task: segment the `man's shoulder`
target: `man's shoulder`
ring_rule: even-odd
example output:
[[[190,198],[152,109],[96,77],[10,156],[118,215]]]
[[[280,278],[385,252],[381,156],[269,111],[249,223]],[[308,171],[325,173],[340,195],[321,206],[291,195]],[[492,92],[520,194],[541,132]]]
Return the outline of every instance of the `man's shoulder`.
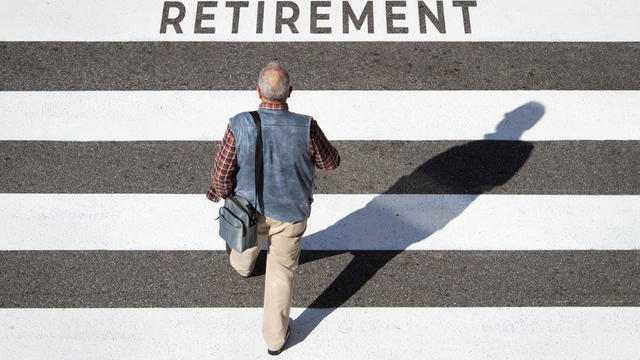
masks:
[[[229,123],[233,126],[253,124],[253,120],[250,114],[250,111],[245,111],[236,114],[233,116],[229,118]]]
[[[234,115],[229,118],[230,120],[237,119],[244,119],[249,118],[251,117],[250,112],[252,111],[244,111]]]
[[[306,119],[304,120],[313,120],[313,117],[310,115],[299,113],[288,111],[289,114],[294,117]]]
[[[294,124],[299,124],[297,125],[303,124],[307,126],[313,118],[309,115],[288,111],[286,113],[286,118]]]
[[[313,119],[313,117],[309,115],[290,111],[290,110],[279,111],[275,111],[267,109],[259,109],[258,112],[261,116],[261,117],[274,119],[274,120],[278,121],[278,119],[286,119],[293,120],[297,122],[304,121],[309,121]],[[246,112],[247,116],[251,119],[249,112]]]

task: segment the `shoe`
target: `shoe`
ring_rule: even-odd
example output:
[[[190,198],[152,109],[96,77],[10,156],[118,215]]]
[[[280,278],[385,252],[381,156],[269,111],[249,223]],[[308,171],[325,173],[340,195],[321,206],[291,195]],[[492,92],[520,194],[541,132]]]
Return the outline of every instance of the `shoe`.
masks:
[[[288,339],[290,335],[291,331],[290,332],[290,327],[288,327],[287,330],[285,337],[285,339],[283,345],[280,349],[276,350],[272,350],[268,349],[268,354],[271,355],[278,355],[281,353],[285,346],[286,342]]]

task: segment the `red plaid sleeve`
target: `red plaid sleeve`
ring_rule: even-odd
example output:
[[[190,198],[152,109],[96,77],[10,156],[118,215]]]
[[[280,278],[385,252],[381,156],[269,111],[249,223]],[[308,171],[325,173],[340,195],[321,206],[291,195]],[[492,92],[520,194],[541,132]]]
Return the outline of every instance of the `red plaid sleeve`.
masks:
[[[316,166],[317,168],[325,170],[331,170],[337,168],[340,163],[340,157],[338,152],[328,140],[318,125],[316,120],[312,119],[310,127],[310,150]]]
[[[211,186],[207,192],[206,197],[210,200],[217,202],[221,199],[233,193],[233,185],[234,173],[237,167],[237,156],[235,144],[235,139],[229,125],[227,127],[226,131],[223,137],[222,142],[217,154],[214,168],[211,173]]]

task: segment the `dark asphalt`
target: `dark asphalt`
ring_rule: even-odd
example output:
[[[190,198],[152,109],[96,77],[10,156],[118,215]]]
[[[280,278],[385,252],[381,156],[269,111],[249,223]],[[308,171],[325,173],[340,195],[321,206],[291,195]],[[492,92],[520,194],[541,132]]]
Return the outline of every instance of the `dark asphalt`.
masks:
[[[338,141],[334,143],[341,153],[342,164],[336,171],[317,171],[317,193],[337,194],[380,193],[470,194],[484,193],[507,194],[640,194],[640,141],[549,141],[543,142],[487,141]],[[210,174],[217,144],[213,142],[61,142],[36,141],[1,141],[0,146],[0,192],[7,193],[178,193],[193,194],[206,192],[210,182]]]
[[[632,251],[371,251],[344,252],[303,251],[300,272],[296,285],[293,306],[304,307],[368,306],[373,307],[569,306],[640,306],[640,250]],[[114,307],[261,307],[263,302],[264,256],[260,257],[253,277],[245,279],[233,272],[223,251],[4,251],[0,253],[1,308]]]
[[[640,43],[594,42],[580,43],[526,42],[449,43],[417,42],[314,42],[301,43],[131,42],[112,43],[36,42],[0,42],[0,90],[205,90],[210,89],[249,90],[255,88],[259,69],[270,60],[279,60],[290,68],[294,89],[317,90],[427,90],[518,89],[640,90]]]

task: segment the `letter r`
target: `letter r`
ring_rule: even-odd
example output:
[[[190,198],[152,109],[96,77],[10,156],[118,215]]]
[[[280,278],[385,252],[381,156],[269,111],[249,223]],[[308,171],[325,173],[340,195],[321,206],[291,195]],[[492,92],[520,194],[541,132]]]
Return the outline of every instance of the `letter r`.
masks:
[[[184,4],[178,1],[165,1],[162,15],[160,33],[165,35],[168,25],[173,25],[174,29],[177,34],[182,34],[183,32],[179,23],[184,19],[186,11]],[[177,8],[179,12],[175,18],[169,18],[169,12],[171,8]]]

